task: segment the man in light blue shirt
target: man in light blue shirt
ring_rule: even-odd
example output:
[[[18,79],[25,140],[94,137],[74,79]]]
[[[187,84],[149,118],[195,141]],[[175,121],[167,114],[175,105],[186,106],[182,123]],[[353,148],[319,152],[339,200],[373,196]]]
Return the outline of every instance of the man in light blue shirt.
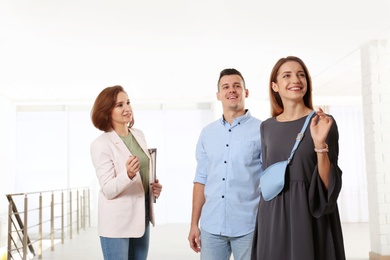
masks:
[[[197,168],[194,180],[192,218],[188,240],[192,249],[196,252],[200,252],[201,259],[208,260],[229,260],[232,252],[235,260],[250,259],[251,248],[260,193],[259,186],[261,167],[260,120],[252,117],[249,111],[245,109],[245,100],[250,92],[246,89],[244,79],[240,72],[234,69],[225,69],[219,74],[217,98],[222,103],[223,111],[223,117],[205,127],[200,134],[196,149]],[[199,219],[201,228],[199,230]]]

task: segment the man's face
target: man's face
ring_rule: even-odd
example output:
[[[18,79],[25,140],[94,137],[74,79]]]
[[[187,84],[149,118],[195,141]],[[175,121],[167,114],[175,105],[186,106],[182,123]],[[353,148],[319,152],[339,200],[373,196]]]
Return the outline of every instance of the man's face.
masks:
[[[237,111],[245,109],[245,98],[248,97],[249,92],[245,88],[244,83],[242,79],[239,75],[226,75],[221,78],[219,84],[218,89],[219,87],[219,92],[217,92],[217,99],[221,101],[224,109]]]

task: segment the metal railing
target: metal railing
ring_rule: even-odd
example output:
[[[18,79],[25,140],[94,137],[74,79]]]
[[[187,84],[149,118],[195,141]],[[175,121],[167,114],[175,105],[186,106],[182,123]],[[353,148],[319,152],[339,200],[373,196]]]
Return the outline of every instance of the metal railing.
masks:
[[[79,234],[80,228],[85,229],[87,225],[91,227],[90,208],[90,190],[86,187],[81,188],[68,189],[11,194],[6,195],[9,202],[8,217],[8,260],[15,259],[31,259],[38,254],[38,259],[42,259],[43,245],[46,241],[50,246],[51,250],[54,250],[55,242],[60,240],[64,244],[66,233],[72,240],[74,228]],[[17,209],[23,207],[23,212]]]

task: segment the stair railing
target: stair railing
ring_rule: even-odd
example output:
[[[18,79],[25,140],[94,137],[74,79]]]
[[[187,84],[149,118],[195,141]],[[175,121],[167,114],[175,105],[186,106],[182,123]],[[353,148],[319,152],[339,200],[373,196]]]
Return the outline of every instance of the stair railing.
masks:
[[[6,195],[9,203],[8,214],[8,236],[7,259],[22,259],[24,260],[31,259],[38,254],[38,259],[42,259],[44,243],[50,242],[50,247],[53,252],[56,240],[64,244],[66,233],[72,240],[74,228],[79,234],[80,228],[85,229],[87,222],[89,227],[91,226],[90,209],[90,190],[87,186],[82,188],[68,189],[11,194]],[[18,207],[23,208],[23,212],[18,210]]]

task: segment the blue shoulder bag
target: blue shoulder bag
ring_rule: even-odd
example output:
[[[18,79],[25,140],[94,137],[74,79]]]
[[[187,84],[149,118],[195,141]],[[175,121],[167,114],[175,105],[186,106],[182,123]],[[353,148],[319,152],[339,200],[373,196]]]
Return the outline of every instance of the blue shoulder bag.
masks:
[[[292,160],[295,152],[300,142],[304,138],[304,133],[311,118],[315,111],[313,110],[307,117],[305,122],[300,132],[297,136],[296,141],[288,159],[284,161],[278,162],[271,165],[264,170],[260,177],[260,187],[263,198],[266,201],[270,201],[275,197],[283,190],[285,181],[285,175],[286,169]]]

